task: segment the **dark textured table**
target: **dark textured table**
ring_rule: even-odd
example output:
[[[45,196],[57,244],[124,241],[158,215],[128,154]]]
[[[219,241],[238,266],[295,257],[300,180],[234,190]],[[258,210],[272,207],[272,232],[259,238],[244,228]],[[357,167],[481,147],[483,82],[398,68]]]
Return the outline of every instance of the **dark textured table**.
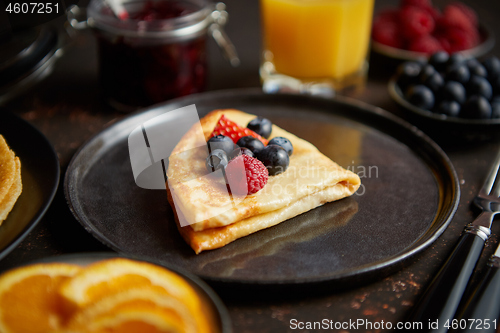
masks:
[[[450,144],[444,148],[455,167],[459,178],[462,195],[457,213],[447,230],[434,244],[406,263],[405,267],[395,274],[347,290],[295,295],[274,295],[270,297],[257,297],[242,290],[227,296],[222,289],[217,289],[229,310],[235,332],[291,332],[290,320],[305,321],[320,321],[326,318],[335,322],[363,319],[376,323],[402,321],[410,309],[452,249],[464,226],[473,220],[477,213],[471,209],[471,201],[482,184],[488,168],[500,146],[499,142],[482,142],[469,144]],[[43,132],[55,148],[59,157],[63,175],[72,156],[83,142],[109,124],[126,116],[109,108],[101,101],[97,77],[96,40],[88,33],[82,33],[75,37],[58,63],[53,74],[41,84],[3,107],[30,122]],[[65,199],[61,181],[57,194],[45,216],[33,231],[8,255],[0,263],[0,270],[43,257],[68,253],[110,250],[87,233],[71,214]],[[258,68],[260,53],[260,36],[258,2],[254,0],[226,0],[230,18],[226,29],[241,55],[242,66],[234,69],[223,59],[214,43],[209,43],[210,75],[209,90],[259,86]],[[372,58],[370,75],[366,89],[359,99],[398,114],[399,110],[387,93],[386,84],[392,70]],[[500,1],[469,0],[464,1],[476,9],[483,24],[491,27],[500,38],[500,26],[496,20],[500,19]],[[488,242],[479,264],[479,274],[483,271],[486,260],[494,250],[500,228],[494,224],[493,235]],[[378,0],[375,8],[379,9],[387,5],[397,5],[396,1]],[[500,42],[490,53],[500,56]],[[373,328],[366,332],[385,331]],[[339,332],[355,331],[348,328]]]

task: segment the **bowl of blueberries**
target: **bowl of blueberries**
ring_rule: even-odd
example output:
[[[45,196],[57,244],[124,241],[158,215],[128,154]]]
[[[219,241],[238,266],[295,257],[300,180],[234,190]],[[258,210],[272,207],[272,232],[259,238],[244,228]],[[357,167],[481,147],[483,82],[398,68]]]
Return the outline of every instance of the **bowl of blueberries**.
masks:
[[[474,58],[466,58],[460,53],[449,54],[441,51],[433,54],[427,59],[405,62],[398,67],[396,73],[389,82],[389,94],[403,109],[410,121],[433,136],[445,136],[450,139],[463,138],[470,140],[482,139],[486,140],[500,137],[500,59],[494,55],[481,60]]]

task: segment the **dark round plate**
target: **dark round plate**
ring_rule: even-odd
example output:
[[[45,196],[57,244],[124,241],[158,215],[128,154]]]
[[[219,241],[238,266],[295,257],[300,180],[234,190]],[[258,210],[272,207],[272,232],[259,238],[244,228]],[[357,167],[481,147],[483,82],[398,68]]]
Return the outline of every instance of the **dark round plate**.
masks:
[[[500,139],[500,118],[494,119],[468,119],[457,117],[452,117],[436,113],[416,107],[410,103],[403,97],[403,93],[396,83],[397,79],[394,75],[390,80],[388,84],[388,90],[391,98],[399,104],[404,111],[409,121],[417,126],[438,140],[445,142],[449,140],[478,141]]]
[[[178,274],[190,284],[201,298],[202,302],[206,307],[214,325],[215,332],[222,333],[232,333],[232,327],[229,314],[224,304],[211,288],[205,283],[197,277],[189,273],[161,262],[156,262],[142,258],[131,256],[120,256],[115,253],[97,252],[92,253],[82,253],[62,255],[40,259],[29,263],[23,264],[22,266],[38,263],[54,263],[52,262],[75,264],[85,266],[103,260],[119,257],[123,257],[135,260],[147,262],[162,266]]]
[[[21,174],[23,186],[22,192],[13,209],[0,227],[0,259],[4,257],[20,243],[40,220],[50,205],[58,187],[60,175],[60,169],[58,157],[50,143],[41,132],[24,120],[7,112],[0,112],[0,132],[4,137],[10,147],[21,160]]]
[[[426,54],[405,50],[392,47],[372,40],[371,43],[371,47],[374,52],[385,57],[400,61],[409,61],[421,59],[426,57]],[[495,43],[495,37],[492,31],[480,25],[479,30],[481,43],[472,49],[465,50],[460,52],[462,54],[467,58],[480,57],[489,52],[493,47]]]
[[[105,244],[122,253],[145,256],[173,264],[214,283],[254,284],[264,286],[324,283],[339,286],[382,277],[400,267],[404,260],[428,246],[445,230],[457,207],[459,200],[459,188],[456,174],[448,158],[436,144],[414,127],[382,110],[353,100],[343,99],[334,100],[302,95],[266,95],[256,88],[205,93],[176,100],[130,116],[104,130],[86,143],[75,155],[69,166],[65,179],[65,193],[72,212],[86,229]],[[166,191],[141,189],[134,183],[128,150],[128,134],[145,121],[165,112],[195,103],[200,117],[217,108],[232,108],[267,117],[277,125],[313,143],[325,154],[341,165],[358,173],[363,184],[357,195],[319,207],[275,226],[235,241],[221,248],[196,255],[180,236],[175,225],[173,212],[168,203]]]

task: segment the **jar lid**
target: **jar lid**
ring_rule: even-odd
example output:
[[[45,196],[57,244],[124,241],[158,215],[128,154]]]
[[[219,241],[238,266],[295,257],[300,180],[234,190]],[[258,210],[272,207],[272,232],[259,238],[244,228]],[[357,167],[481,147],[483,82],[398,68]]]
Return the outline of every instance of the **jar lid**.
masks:
[[[216,23],[223,25],[226,22],[221,22],[221,16],[215,5],[205,0],[190,0],[174,1],[180,6],[185,6],[189,9],[189,13],[181,15],[177,17],[159,18],[149,20],[145,20],[141,18],[134,18],[134,14],[146,10],[148,3],[158,4],[162,2],[129,1],[122,3],[130,18],[126,20],[121,20],[114,15],[104,0],[92,0],[87,10],[88,15],[87,22],[89,26],[100,30],[120,36],[142,38],[157,38],[177,40],[180,39],[193,38],[205,34],[207,29],[211,24]],[[169,3],[169,1],[164,1],[164,3]]]

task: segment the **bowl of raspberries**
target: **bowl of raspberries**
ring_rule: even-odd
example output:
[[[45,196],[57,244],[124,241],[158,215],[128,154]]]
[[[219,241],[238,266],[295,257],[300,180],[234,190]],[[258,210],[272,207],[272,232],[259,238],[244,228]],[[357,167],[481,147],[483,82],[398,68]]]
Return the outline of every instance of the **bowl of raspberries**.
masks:
[[[490,130],[500,133],[500,59],[495,56],[489,56],[483,59],[465,57],[460,53],[449,54],[443,50],[432,54],[427,60],[408,61],[403,63],[397,68],[396,73],[389,82],[389,94],[406,112],[412,119],[417,121],[419,127],[427,128],[431,127],[436,131],[449,136],[448,130],[463,134],[476,132],[482,137]]]
[[[477,15],[473,9],[459,1],[448,3],[442,10],[432,5],[431,0],[401,0],[398,8],[393,8],[382,10],[375,16],[372,29],[372,50],[376,53],[398,60],[415,60],[421,57],[426,57],[439,51],[444,51],[449,54],[460,52],[466,57],[479,57],[491,50],[495,42],[493,34],[479,23]]]

